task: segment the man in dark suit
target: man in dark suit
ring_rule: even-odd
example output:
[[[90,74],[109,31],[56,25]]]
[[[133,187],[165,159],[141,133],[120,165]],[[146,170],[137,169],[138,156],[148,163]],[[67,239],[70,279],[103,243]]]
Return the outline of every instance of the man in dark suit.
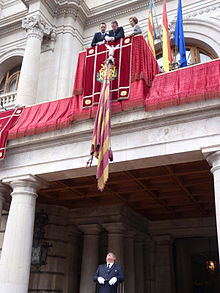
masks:
[[[96,32],[94,35],[91,45],[93,47],[97,45],[100,45],[105,43],[105,36],[107,35],[106,30],[106,22],[105,24],[104,22],[100,24],[100,32]]]
[[[119,27],[117,21],[112,21],[111,26],[112,26],[112,30],[110,30],[108,36],[107,36],[104,38],[108,41],[116,41],[120,39],[125,37],[124,32],[124,31],[123,27]]]
[[[93,278],[96,283],[97,281],[98,287],[98,293],[117,293],[117,291],[118,283],[124,281],[124,276],[122,268],[119,265],[115,264],[116,257],[114,253],[110,252],[109,252],[106,257],[106,264],[99,265],[99,266]]]

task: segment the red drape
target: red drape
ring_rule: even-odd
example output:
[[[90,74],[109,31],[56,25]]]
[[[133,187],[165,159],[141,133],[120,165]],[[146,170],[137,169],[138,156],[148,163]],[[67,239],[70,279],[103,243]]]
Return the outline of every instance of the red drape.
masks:
[[[71,96],[70,98],[67,98],[28,107],[24,109],[22,114],[18,122],[9,132],[8,139],[20,138],[25,136],[37,134],[62,128],[66,127],[72,123],[74,110],[74,101]]]
[[[11,110],[10,110],[3,112],[0,113],[0,159],[4,159],[5,153],[6,144],[9,131],[18,120],[23,110],[23,108],[19,108]]]
[[[108,56],[108,51],[105,44],[103,44],[86,50],[84,74],[83,104],[83,108],[91,107],[98,104],[101,90],[101,86],[103,81],[103,73],[104,63]],[[114,75],[111,82],[112,97],[112,101],[115,101],[129,98],[130,90],[130,78],[132,55],[132,48],[133,38],[127,37],[114,42],[110,42],[109,45],[112,46],[117,47],[114,53],[115,67],[111,71]]]
[[[220,59],[214,61],[205,63],[198,65],[175,71],[165,74],[157,75],[154,80],[148,96],[149,89],[144,79],[132,81],[131,85],[131,92],[129,100],[112,103],[112,112],[122,111],[131,108],[145,104],[147,111],[196,101],[220,97]],[[35,134],[62,128],[71,124],[74,120],[81,119],[86,119],[94,116],[98,106],[95,106],[90,109],[82,109],[82,95],[78,95],[73,97],[62,99],[25,108],[18,122],[9,132],[9,139],[12,139]],[[82,78],[76,74],[76,82],[82,89]],[[144,73],[144,69],[141,70],[140,73]],[[144,98],[148,95],[147,99]]]
[[[220,59],[196,65],[164,74],[159,75],[154,78],[153,83],[148,96],[145,102],[145,107],[146,111],[158,109],[166,107],[175,106],[182,104],[220,97]]]
[[[155,75],[159,73],[159,68],[157,62],[151,52],[145,40],[142,35],[133,37],[132,53],[131,74],[130,96],[128,100],[123,100],[112,103],[112,113],[118,112],[123,110],[141,106],[144,106],[144,102],[149,92],[149,89],[151,85]],[[85,64],[86,52],[79,53],[79,55],[73,91],[75,108],[74,119],[83,119],[87,118],[94,117],[97,109],[97,106],[87,109],[82,109],[82,105],[83,93],[81,89],[83,86],[83,81],[85,77]]]

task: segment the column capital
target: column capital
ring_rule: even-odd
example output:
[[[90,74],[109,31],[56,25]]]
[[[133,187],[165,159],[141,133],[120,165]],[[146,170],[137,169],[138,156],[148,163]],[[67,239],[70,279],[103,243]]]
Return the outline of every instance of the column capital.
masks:
[[[101,231],[102,229],[100,225],[98,224],[80,224],[82,225],[78,225],[79,229],[83,232],[84,232],[85,235],[98,235]]]
[[[206,157],[206,159],[208,162],[212,167],[211,171],[213,174],[216,170],[220,169],[220,151],[215,151],[217,152],[214,152],[210,154]]]
[[[135,237],[135,242],[140,242],[144,243],[148,237],[148,235],[145,235],[147,234],[137,232],[137,233]]]
[[[48,24],[41,16],[37,15],[32,15],[34,16],[29,16],[24,18],[22,21],[22,28],[23,28],[27,31],[28,35],[28,38],[33,37],[38,38],[41,42],[42,40],[44,35],[50,35],[52,29]]]
[[[110,233],[113,234],[119,234],[117,233],[121,234],[119,233],[123,234],[126,230],[126,226],[122,223],[120,222],[116,223],[105,223],[101,225]]]
[[[44,180],[34,175],[30,174],[25,174],[27,175],[14,176],[8,177],[3,179],[2,182],[6,184],[11,186],[13,190],[16,188],[31,188],[35,189],[35,191],[39,190],[41,188],[46,188],[48,185],[48,183]]]
[[[173,241],[173,237],[171,235],[165,234],[167,235],[155,235],[152,237],[154,241],[155,241],[157,245],[166,246],[167,244],[167,246],[171,245]]]
[[[136,237],[136,232],[132,230],[127,230],[125,234],[126,239],[127,238],[134,239],[135,235]]]

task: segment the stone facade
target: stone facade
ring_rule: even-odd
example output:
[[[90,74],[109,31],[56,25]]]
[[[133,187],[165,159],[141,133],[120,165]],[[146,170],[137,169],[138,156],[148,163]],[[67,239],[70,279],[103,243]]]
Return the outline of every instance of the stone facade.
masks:
[[[117,255],[118,261],[125,269],[125,293],[192,293],[191,276],[187,270],[190,261],[189,254],[209,249],[209,244],[203,237],[210,238],[211,243],[215,242],[217,226],[217,236],[220,240],[220,185],[220,132],[219,128],[220,112],[218,99],[214,99],[146,113],[142,107],[116,114],[112,118],[112,142],[114,153],[114,161],[111,165],[111,173],[142,168],[202,160],[209,161],[214,178],[216,213],[217,225],[213,217],[190,219],[151,221],[141,216],[125,205],[73,209],[37,203],[37,192],[51,181],[72,178],[76,178],[95,174],[95,166],[87,171],[84,166],[88,156],[93,124],[92,120],[79,121],[64,129],[9,141],[6,160],[0,162],[0,218],[1,222],[0,239],[1,254],[0,265],[0,292],[9,293],[45,292],[58,293],[94,293],[95,285],[92,280],[92,276],[98,264],[105,261],[105,253],[112,249]],[[100,1],[10,0],[0,0],[0,77],[17,64],[22,63],[21,74],[18,89],[14,97],[13,103],[27,105],[71,96],[78,53],[89,46],[94,32],[98,30],[99,21],[106,21],[109,29],[111,20],[116,19],[124,26],[126,35],[132,32],[128,22],[129,15],[137,15],[144,35],[147,33],[148,9],[146,1],[113,1]],[[183,1],[184,27],[186,44],[199,46],[217,58],[220,54],[220,5],[218,0],[201,1],[197,0]],[[35,212],[35,207],[46,211],[49,217],[49,223],[46,229],[46,240],[53,245],[49,250],[47,264],[37,271],[30,264]],[[177,1],[166,1],[172,42],[177,6]],[[155,6],[158,22],[157,30],[160,35],[162,16],[162,1],[156,0]],[[179,275],[175,276],[175,265],[173,247],[176,247],[176,256]],[[160,51],[159,37],[156,41],[156,50]],[[194,238],[200,239],[200,247]]]

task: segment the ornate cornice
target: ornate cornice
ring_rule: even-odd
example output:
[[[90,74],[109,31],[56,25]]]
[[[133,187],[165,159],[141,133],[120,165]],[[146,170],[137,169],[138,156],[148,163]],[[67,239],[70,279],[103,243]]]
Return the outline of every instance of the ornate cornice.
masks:
[[[2,19],[0,21],[0,35],[8,34],[15,31],[20,30],[21,30],[21,26],[22,20],[27,14],[27,11],[21,11],[23,12],[18,13],[15,15],[10,16]]]
[[[42,40],[44,35],[49,36],[52,30],[52,29],[43,19],[42,17],[38,15],[33,15],[35,16],[30,16],[23,19],[22,22],[22,28],[23,28],[27,31],[28,37],[28,38],[33,37],[37,38],[41,40]]]
[[[214,5],[204,7],[200,9],[197,9],[193,11],[190,13],[189,13],[183,17],[183,19],[187,19],[191,18],[200,17],[204,14],[205,14],[216,11],[216,10],[220,8],[220,3],[216,4],[212,4]]]

